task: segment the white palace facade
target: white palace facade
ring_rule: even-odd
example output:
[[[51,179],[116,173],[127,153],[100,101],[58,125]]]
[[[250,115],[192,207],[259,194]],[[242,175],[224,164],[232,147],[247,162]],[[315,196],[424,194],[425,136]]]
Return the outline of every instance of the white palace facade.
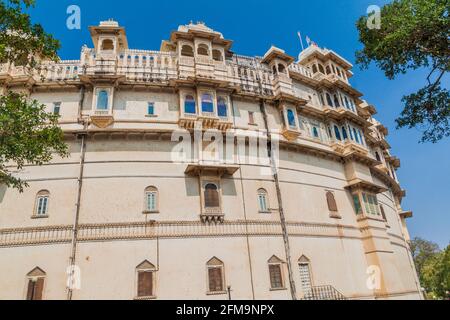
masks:
[[[405,195],[395,174],[401,161],[392,154],[386,138],[388,130],[372,116],[377,112],[350,83],[352,64],[333,51],[313,45],[304,50],[297,59],[272,46],[262,57],[240,56],[231,51],[232,42],[200,22],[181,26],[155,51],[129,49],[124,27],[111,20],[90,28],[94,48],[82,47],[80,60],[45,63],[39,71],[30,72],[19,66],[0,64],[0,93],[10,90],[23,92],[47,106],[49,112],[58,113],[70,154],[67,158],[56,157],[47,165],[26,167],[16,174],[30,185],[22,193],[0,184],[0,299],[143,299],[422,299],[408,243],[409,237],[405,220],[413,214],[402,209],[401,202]],[[194,156],[186,161],[173,161],[182,139]],[[222,139],[228,151],[225,162],[211,145]],[[252,161],[254,146],[255,136],[259,137],[256,150],[264,161]]]

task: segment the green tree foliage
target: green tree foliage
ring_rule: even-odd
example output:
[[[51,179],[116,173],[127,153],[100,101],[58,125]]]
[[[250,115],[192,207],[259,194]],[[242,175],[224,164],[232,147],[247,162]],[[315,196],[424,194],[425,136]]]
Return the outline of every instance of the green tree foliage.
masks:
[[[61,156],[67,156],[67,147],[63,141],[62,130],[57,126],[58,116],[45,112],[45,106],[29,98],[25,95],[8,91],[0,97],[0,182],[21,191],[28,184],[14,176],[11,170],[21,170],[25,164],[41,165],[50,161],[55,153]],[[38,66],[41,60],[56,60],[59,43],[50,35],[46,33],[40,25],[32,23],[29,15],[23,11],[34,5],[34,0],[0,0],[0,63],[9,63],[26,67],[30,71]],[[0,83],[0,87],[6,85]]]
[[[428,298],[435,299],[450,299],[450,244],[444,251],[440,251],[438,245],[432,242],[419,238],[414,238],[411,242],[410,246],[422,286],[425,288]]]
[[[368,29],[367,24],[368,19],[374,19],[370,15],[361,17],[357,23],[360,40],[364,47],[356,53],[357,62],[365,69],[373,62],[382,70],[389,79],[393,79],[399,74],[405,74],[409,70],[427,68],[431,71],[425,80],[428,84],[417,92],[403,98],[404,109],[397,121],[397,127],[418,128],[423,131],[421,142],[436,142],[450,135],[450,94],[448,88],[442,88],[442,79],[450,69],[450,45],[449,41],[450,21],[449,16],[450,0],[394,0],[393,2],[384,6],[381,10],[381,29]]]

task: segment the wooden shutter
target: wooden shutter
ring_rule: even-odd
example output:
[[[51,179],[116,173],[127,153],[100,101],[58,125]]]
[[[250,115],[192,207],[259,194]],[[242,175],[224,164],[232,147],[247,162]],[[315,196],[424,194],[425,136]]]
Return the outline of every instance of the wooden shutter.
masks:
[[[222,268],[218,267],[214,268],[209,268],[208,270],[209,284],[209,291],[212,292],[219,292],[223,291],[223,289]]]
[[[35,282],[31,279],[29,279],[28,282],[27,295],[26,299],[29,300],[33,300],[35,287]]]
[[[219,198],[217,186],[216,186],[212,184],[208,184],[205,188],[205,207],[210,208],[217,208],[220,206],[219,203]]]
[[[385,213],[384,208],[381,204],[380,207],[380,208],[382,216],[385,222],[386,221],[387,223],[387,218]]]
[[[273,265],[269,265],[269,269],[271,285],[271,288],[276,289],[281,288],[283,287],[281,271],[281,266],[279,265],[271,264]]]
[[[338,210],[335,198],[333,193],[331,192],[327,192],[326,196],[327,198],[327,200],[329,211],[336,212],[338,212]]]
[[[138,272],[138,297],[149,297],[153,295],[153,273],[148,271],[147,272],[141,271],[142,272]]]
[[[42,300],[43,295],[44,279],[45,278],[38,278],[35,285],[34,294],[33,300]]]

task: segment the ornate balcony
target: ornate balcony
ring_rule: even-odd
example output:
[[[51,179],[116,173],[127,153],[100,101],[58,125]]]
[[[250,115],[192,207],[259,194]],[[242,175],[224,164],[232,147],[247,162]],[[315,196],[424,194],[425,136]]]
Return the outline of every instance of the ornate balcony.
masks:
[[[96,110],[90,117],[90,119],[91,123],[95,125],[97,127],[102,129],[106,128],[114,123],[114,118],[112,114],[107,110]]]
[[[289,141],[293,141],[297,140],[300,137],[301,133],[296,129],[290,128],[286,128],[282,131],[282,135]]]

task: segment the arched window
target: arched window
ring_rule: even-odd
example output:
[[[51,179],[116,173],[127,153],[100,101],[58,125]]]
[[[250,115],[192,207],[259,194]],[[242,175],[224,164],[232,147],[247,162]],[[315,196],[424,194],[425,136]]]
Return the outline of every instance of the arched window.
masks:
[[[317,68],[316,64],[313,64],[312,67],[313,74],[317,73]]]
[[[181,51],[181,55],[184,56],[190,57],[194,57],[194,53],[193,48],[189,45],[183,45]]]
[[[330,191],[329,190],[326,194],[326,197],[329,211],[334,212],[338,212],[337,204],[335,198],[334,194]]]
[[[351,140],[354,140],[354,138],[351,127],[350,126],[349,124],[348,127],[348,128]]]
[[[304,296],[305,299],[313,299],[312,288],[311,269],[310,265],[310,261],[307,257],[303,256],[298,260],[300,276],[300,282],[301,286]]]
[[[209,56],[209,49],[207,45],[205,44],[200,44],[199,46],[198,44],[197,53],[198,55]]]
[[[315,138],[320,138],[318,128],[314,126],[313,125],[312,131],[314,139]]]
[[[325,74],[324,68],[322,64],[317,65],[319,66],[319,71],[320,73]]]
[[[212,53],[213,55],[213,59],[216,61],[223,61],[223,57],[221,51],[216,49],[213,49]]]
[[[43,300],[43,293],[44,285],[46,274],[41,268],[37,267],[31,271],[27,274],[27,278],[28,282],[27,287],[27,293],[26,300]]]
[[[277,74],[277,69],[275,65],[274,65],[272,70],[274,75]]]
[[[357,143],[360,143],[360,141],[358,133],[355,128],[353,128],[353,132]]]
[[[97,109],[100,110],[108,110],[109,104],[108,92],[105,90],[101,90],[98,92],[97,103]]]
[[[156,267],[151,263],[146,260],[136,267],[137,281],[137,298],[151,298],[155,296],[154,291],[155,284],[154,286],[155,279],[154,275],[156,271]]]
[[[335,125],[334,127],[335,135],[336,139],[340,141],[342,140],[341,137],[341,135],[338,127]]]
[[[205,202],[205,207],[208,208],[216,208],[220,207],[219,194],[218,186],[212,183],[210,183],[205,186],[204,194]]]
[[[106,51],[110,51],[114,50],[114,45],[113,40],[109,39],[104,39],[102,43],[101,50]]]
[[[145,190],[145,207],[144,212],[147,213],[157,212],[158,210],[158,191],[156,187],[150,186],[152,187],[147,187]]]
[[[326,73],[328,76],[331,72],[330,66],[327,65],[326,68]]]
[[[273,290],[277,290],[282,289],[284,288],[283,265],[283,261],[274,255],[268,262],[271,288]]]
[[[326,99],[329,106],[332,107],[333,105],[332,98],[331,100],[331,95],[328,93],[326,93]]]
[[[342,136],[343,140],[348,140],[348,136],[347,131],[345,127],[342,127]]]
[[[380,161],[381,163],[381,158],[379,153],[377,152],[375,152],[375,154],[377,161]]]
[[[203,94],[201,99],[202,111],[203,112],[209,113],[213,113],[214,112],[214,108],[213,97],[211,94]]]
[[[186,97],[185,95],[184,108],[184,112],[187,114],[195,114],[196,112],[196,103],[194,97],[191,95],[187,95]]]
[[[335,107],[339,108],[340,106],[339,98],[338,98],[337,94],[334,94],[334,101]]]
[[[269,208],[267,196],[267,191],[264,189],[259,189],[258,192],[258,200],[259,212],[264,213],[265,213],[269,212]]]
[[[219,97],[217,102],[218,110],[218,116],[221,117],[227,117],[228,115],[228,108],[226,99],[223,97]]]
[[[216,257],[214,257],[206,263],[207,270],[208,284],[208,293],[221,293],[225,292],[225,284],[224,267],[224,263]]]
[[[49,205],[49,201],[50,193],[46,190],[42,190],[38,192],[36,197],[35,212],[34,214],[37,216],[46,216],[48,215]]]
[[[290,109],[289,110],[288,108],[287,113],[288,124],[290,128],[295,128],[297,127],[296,124],[294,111]]]
[[[347,109],[351,109],[348,99],[345,95],[344,98],[345,105]]]
[[[278,64],[278,72],[281,73],[285,73],[286,69],[284,65],[282,64]]]

